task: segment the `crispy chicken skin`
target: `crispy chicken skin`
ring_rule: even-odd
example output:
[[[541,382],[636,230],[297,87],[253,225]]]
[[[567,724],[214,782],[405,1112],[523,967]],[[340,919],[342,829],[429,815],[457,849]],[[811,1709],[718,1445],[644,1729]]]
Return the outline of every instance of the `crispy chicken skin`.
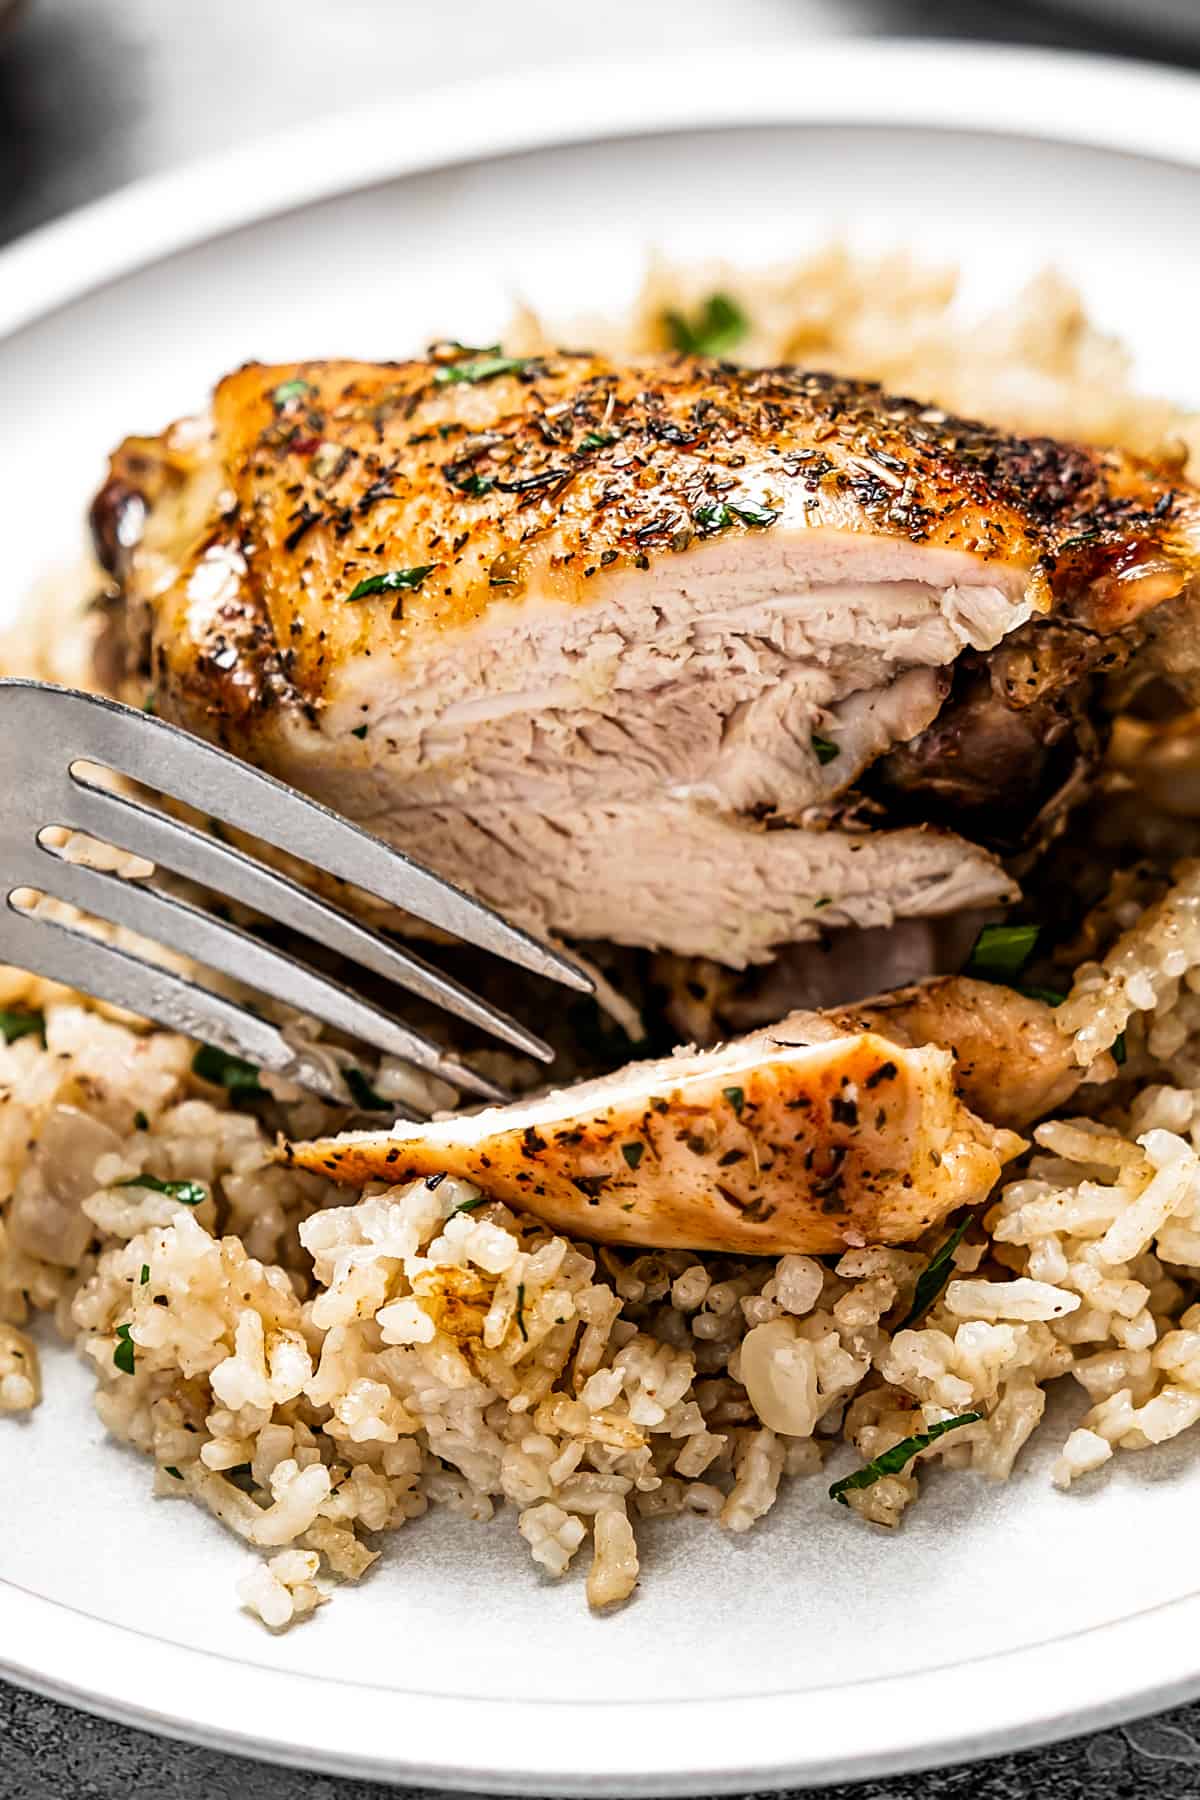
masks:
[[[1095,670],[1126,659],[1188,589],[1198,561],[1200,503],[1171,470],[1073,444],[1017,439],[863,384],[788,368],[749,371],[683,356],[621,366],[581,353],[519,361],[445,345],[417,363],[250,365],[219,383],[211,417],[121,446],[92,514],[97,548],[120,588],[103,666],[123,665],[128,692],[292,781],[439,868],[538,930],[664,947],[744,965],[828,925],[874,925],[1012,898],[1012,880],[986,846],[1007,848],[1095,749],[1086,713]],[[995,762],[1004,805],[979,807],[980,764]],[[672,905],[682,879],[695,905]]]
[[[566,1231],[615,1242],[756,1254],[829,1251],[862,1242],[906,1243],[954,1207],[983,1200],[1005,1162],[1025,1146],[1015,1131],[1065,1103],[1084,1079],[1047,1004],[1004,988],[959,977],[922,984],[858,1007],[822,1014],[794,1012],[777,1025],[707,1053],[684,1052],[540,1098],[437,1123],[288,1146],[291,1161],[351,1183],[401,1182],[447,1170]],[[1114,1071],[1107,1057],[1086,1079],[1107,1079]]]
[[[866,1028],[906,1045],[937,1044],[955,1056],[955,1086],[963,1102],[993,1124],[1020,1131],[1066,1105],[1081,1085],[1111,1080],[1117,1069],[1107,1052],[1083,1071],[1075,1058],[1071,1040],[1055,1026],[1052,1008],[1043,1001],[1013,989],[956,975],[922,982],[854,1006],[833,1010],[824,1015],[837,1025]]]
[[[977,1119],[955,1095],[953,1057],[939,1048],[904,1048],[869,1031],[847,1036],[815,1015],[794,1014],[771,1031],[707,1053],[680,1053],[528,1102],[387,1133],[354,1133],[285,1149],[290,1162],[349,1182],[408,1181],[445,1171],[477,1182],[491,1196],[532,1213],[557,1229],[612,1243],[748,1254],[837,1251],[848,1245],[907,1243],[955,1207],[981,1201],[1024,1140]]]

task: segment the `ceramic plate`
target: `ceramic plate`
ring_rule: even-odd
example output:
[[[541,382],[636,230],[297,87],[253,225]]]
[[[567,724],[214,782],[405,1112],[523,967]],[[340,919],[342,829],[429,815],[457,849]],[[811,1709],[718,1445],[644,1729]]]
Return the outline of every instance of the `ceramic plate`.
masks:
[[[824,1483],[796,1482],[758,1530],[734,1540],[701,1520],[643,1531],[643,1586],[617,1617],[590,1619],[579,1579],[544,1583],[508,1518],[483,1528],[440,1514],[398,1533],[367,1582],[278,1640],[237,1610],[233,1589],[248,1554],[198,1510],[150,1497],[145,1463],[104,1439],[81,1365],[47,1349],[45,1402],[29,1423],[0,1429],[2,1668],[15,1679],[140,1725],[312,1767],[445,1786],[559,1794],[708,1793],[849,1778],[980,1754],[1110,1722],[1200,1692],[1200,1476],[1193,1439],[1125,1460],[1067,1497],[1048,1486],[1057,1421],[1002,1489],[960,1472],[931,1475],[919,1507],[895,1536],[866,1528],[824,1499]],[[405,355],[439,331],[487,342],[523,296],[560,316],[628,301],[650,250],[760,262],[794,257],[833,238],[962,263],[968,309],[998,302],[1049,261],[1079,285],[1095,318],[1131,343],[1143,382],[1200,404],[1200,86],[1165,72],[1037,54],[859,43],[543,73],[357,115],[138,187],[26,240],[0,257],[0,597],[13,607],[46,570],[76,555],[83,511],[113,441],[201,404],[213,377],[248,357]]]

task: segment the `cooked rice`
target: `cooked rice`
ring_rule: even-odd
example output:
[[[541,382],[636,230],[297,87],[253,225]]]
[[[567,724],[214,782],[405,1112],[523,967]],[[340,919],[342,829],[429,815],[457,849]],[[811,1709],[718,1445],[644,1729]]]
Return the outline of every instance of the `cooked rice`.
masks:
[[[0,1412],[28,1413],[42,1388],[30,1315],[46,1314],[95,1366],[97,1410],[109,1430],[153,1459],[155,1493],[198,1501],[261,1556],[237,1585],[242,1604],[274,1630],[314,1612],[335,1580],[356,1580],[376,1561],[386,1534],[440,1505],[483,1523],[506,1501],[538,1569],[557,1580],[585,1554],[587,1600],[597,1609],[624,1601],[638,1583],[637,1522],[690,1512],[742,1533],[771,1509],[786,1478],[818,1475],[844,1442],[865,1462],[938,1423],[975,1412],[898,1471],[843,1496],[862,1519],[895,1526],[931,1461],[1005,1480],[1043,1415],[1049,1381],[1071,1374],[1091,1403],[1053,1467],[1063,1488],[1123,1451],[1163,1442],[1200,1420],[1200,861],[1123,874],[1117,847],[1110,895],[1082,925],[1076,983],[1057,1016],[1085,1065],[1127,1032],[1128,1059],[1119,1082],[1091,1090],[1094,1116],[1041,1125],[1035,1150],[954,1249],[949,1281],[926,1315],[905,1326],[919,1277],[946,1228],[914,1247],[744,1261],[680,1252],[631,1254],[569,1241],[451,1178],[348,1198],[325,1181],[272,1162],[273,1128],[304,1136],[329,1115],[278,1080],[263,1118],[192,1074],[193,1046],[16,971],[0,971],[0,1005],[43,1008],[46,1030],[0,1048]],[[589,333],[616,349],[660,347],[664,309],[687,309],[714,286],[733,292],[754,322],[748,360],[797,359],[871,376],[1016,426],[1200,454],[1199,423],[1131,389],[1124,352],[1089,326],[1074,295],[1050,275],[982,328],[957,321],[951,277],[896,259],[869,265],[833,250],[799,268],[749,280],[727,271],[653,271],[630,322]],[[79,680],[90,627],[72,600],[72,627],[48,604],[5,666]],[[397,1097],[412,1073],[389,1065],[372,1080]],[[201,1183],[194,1206],[154,1184]],[[531,348],[542,327],[525,314],[516,335]]]

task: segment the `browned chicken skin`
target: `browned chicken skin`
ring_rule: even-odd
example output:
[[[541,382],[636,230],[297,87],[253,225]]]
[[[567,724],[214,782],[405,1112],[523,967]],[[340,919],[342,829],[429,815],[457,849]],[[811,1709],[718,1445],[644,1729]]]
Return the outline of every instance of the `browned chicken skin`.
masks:
[[[1045,1003],[961,977],[911,989],[879,1002],[833,1014],[793,1013],[777,1025],[711,1052],[682,1052],[533,1100],[439,1122],[287,1146],[293,1162],[350,1183],[410,1181],[446,1170],[563,1230],[610,1242],[747,1254],[822,1253],[865,1243],[905,1243],[957,1206],[982,1203],[1007,1161],[1025,1146],[1009,1125],[1024,1125],[1069,1097],[1083,1078]]]
[[[1015,888],[985,844],[1007,848],[1091,753],[1091,672],[1131,655],[1160,607],[1186,594],[1198,561],[1200,503],[1170,470],[1072,444],[1016,439],[862,384],[789,368],[747,371],[688,357],[618,367],[586,354],[517,360],[445,346],[426,361],[384,366],[333,362],[242,369],[217,387],[212,418],[123,446],[93,513],[98,548],[121,585],[119,633],[128,681],[153,688],[159,708],[311,791],[542,931],[665,947],[741,965],[830,925],[873,925],[1008,900]],[[1005,803],[981,804],[991,764]],[[884,807],[855,808],[864,785]]]

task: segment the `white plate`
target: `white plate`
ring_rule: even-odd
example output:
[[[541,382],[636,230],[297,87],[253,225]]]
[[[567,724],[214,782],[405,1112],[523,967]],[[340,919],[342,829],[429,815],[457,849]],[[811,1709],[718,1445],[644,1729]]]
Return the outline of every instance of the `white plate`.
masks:
[[[89,1407],[86,1372],[62,1354],[47,1356],[48,1401],[29,1424],[0,1430],[2,1667],[16,1679],[142,1725],[328,1770],[512,1792],[705,1793],[862,1776],[1022,1745],[1175,1701],[1200,1690],[1199,1476],[1191,1443],[1116,1462],[1107,1478],[1065,1498],[1047,1485],[1051,1441],[1040,1441],[1006,1489],[960,1474],[935,1475],[911,1520],[894,1538],[863,1527],[824,1500],[822,1482],[796,1483],[757,1532],[732,1540],[701,1521],[645,1531],[644,1587],[616,1618],[589,1619],[578,1579],[542,1584],[508,1518],[481,1528],[439,1514],[400,1533],[370,1578],[292,1634],[274,1639],[234,1609],[244,1550],[188,1505],[151,1502],[144,1463],[107,1442]],[[437,330],[486,341],[522,294],[558,313],[619,304],[631,294],[650,245],[684,257],[787,258],[834,236],[963,262],[970,304],[1000,298],[1049,260],[1078,282],[1095,317],[1130,340],[1144,381],[1200,402],[1200,88],[1183,76],[1044,55],[857,43],[530,76],[308,128],[298,137],[141,186],[29,239],[0,258],[0,593],[14,601],[49,564],[69,558],[107,446],[201,402],[212,377],[248,356],[404,355]]]

